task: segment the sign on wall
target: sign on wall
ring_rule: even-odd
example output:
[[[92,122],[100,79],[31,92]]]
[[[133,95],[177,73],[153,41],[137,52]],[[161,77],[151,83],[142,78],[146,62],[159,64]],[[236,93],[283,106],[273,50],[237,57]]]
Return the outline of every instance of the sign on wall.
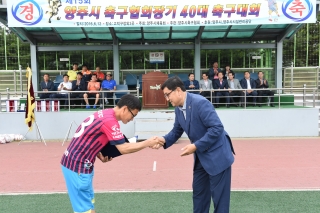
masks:
[[[164,52],[149,52],[149,59],[150,63],[164,63],[165,61],[165,59]]]
[[[197,2],[188,0],[182,1],[163,0],[159,3],[155,3],[145,0],[130,1],[124,0],[111,1],[93,0],[9,0],[7,4],[8,21],[9,27],[130,27],[135,26],[139,27],[150,26],[187,26],[244,25],[279,24],[302,23],[316,23],[316,0],[229,0],[207,1],[201,0]]]

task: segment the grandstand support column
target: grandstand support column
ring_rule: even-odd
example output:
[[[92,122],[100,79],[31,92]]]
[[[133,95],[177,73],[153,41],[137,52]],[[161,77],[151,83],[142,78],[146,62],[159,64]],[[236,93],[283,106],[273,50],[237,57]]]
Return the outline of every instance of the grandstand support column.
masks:
[[[32,82],[34,90],[34,91],[38,91],[38,83],[39,85],[38,76],[38,70],[37,53],[37,45],[31,44],[30,45],[30,50],[31,62],[31,66],[30,64],[32,71]],[[27,68],[27,66],[26,64],[22,64],[22,68],[25,69]]]
[[[196,38],[195,40],[194,59],[194,70],[195,78],[196,80],[200,80],[201,78],[200,74],[201,64],[201,47],[200,40]]]
[[[282,71],[283,53],[283,41],[278,41],[277,43],[276,56],[275,73],[275,84],[276,88],[282,88]]]
[[[120,84],[120,74],[119,57],[119,43],[117,39],[115,39],[113,43],[113,66],[114,72],[113,79],[118,83],[116,84]]]

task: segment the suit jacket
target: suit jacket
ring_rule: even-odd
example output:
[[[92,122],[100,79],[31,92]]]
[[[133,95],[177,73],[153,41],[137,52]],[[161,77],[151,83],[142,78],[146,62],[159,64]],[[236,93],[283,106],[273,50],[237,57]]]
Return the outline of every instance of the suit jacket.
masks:
[[[234,161],[232,142],[228,134],[225,130],[216,112],[212,106],[212,103],[202,96],[193,94],[187,93],[186,104],[186,120],[183,113],[177,106],[175,109],[175,120],[173,128],[168,134],[164,136],[165,140],[164,149],[168,148],[178,140],[185,131],[193,145],[194,143],[197,148],[194,155],[194,161],[197,156],[206,172],[211,175],[217,175],[232,165]]]
[[[259,89],[265,88],[269,88],[268,81],[265,79],[263,79],[263,81],[266,80],[266,84],[262,83],[264,84],[260,85],[261,83],[259,78],[255,80],[256,88],[261,88]]]
[[[73,80],[75,81],[72,81],[72,91],[85,91],[86,89],[86,82],[83,80],[80,81],[80,84],[78,88],[77,84],[76,86],[77,80]]]
[[[241,85],[238,79],[233,79],[234,87],[236,89],[242,89]],[[230,85],[231,85],[231,81],[229,79],[228,82],[229,88],[231,88]]]
[[[220,80],[216,80],[215,82],[214,80],[214,89],[228,89],[229,88],[228,83],[228,81],[227,80],[223,80],[222,83],[223,84],[220,84]]]
[[[247,82],[245,78],[243,78],[240,82],[241,86],[243,89],[247,89]],[[250,84],[252,89],[256,88],[256,84],[254,80],[251,78],[250,79]]]
[[[194,88],[190,88],[188,87],[192,84],[190,84],[190,80],[186,80],[188,81],[184,81],[184,84],[186,88],[186,90],[197,89],[199,89],[199,82],[196,80],[193,81],[193,85],[196,86]]]
[[[214,71],[213,68],[209,68],[208,75],[210,80],[213,80],[214,75]],[[218,72],[221,72],[221,70],[222,69],[218,68]],[[225,73],[224,74],[225,76]]]
[[[53,82],[49,80],[47,83],[47,86],[43,80],[40,84],[40,86],[41,90],[46,89],[48,89],[48,91],[54,91],[54,83]]]
[[[203,90],[209,90],[213,89],[212,81],[208,79],[208,83],[207,86],[205,85],[204,80],[200,80],[199,84],[199,88]]]

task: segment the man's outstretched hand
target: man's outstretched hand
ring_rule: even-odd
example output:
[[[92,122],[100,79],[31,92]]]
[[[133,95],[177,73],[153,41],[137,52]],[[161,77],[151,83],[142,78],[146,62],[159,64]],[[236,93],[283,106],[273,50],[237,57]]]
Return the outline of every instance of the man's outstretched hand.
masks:
[[[183,151],[180,155],[180,156],[184,156],[189,155],[195,152],[197,148],[196,147],[194,144],[190,144],[186,146],[181,149]]]
[[[158,137],[156,136],[154,137],[158,142],[159,143],[149,147],[153,149],[158,149],[162,147],[163,147],[164,143],[165,143],[165,139],[162,137]]]
[[[108,162],[112,160],[112,156],[111,158],[108,158],[108,156],[104,157],[100,151],[97,156],[97,158],[98,158],[104,163]]]

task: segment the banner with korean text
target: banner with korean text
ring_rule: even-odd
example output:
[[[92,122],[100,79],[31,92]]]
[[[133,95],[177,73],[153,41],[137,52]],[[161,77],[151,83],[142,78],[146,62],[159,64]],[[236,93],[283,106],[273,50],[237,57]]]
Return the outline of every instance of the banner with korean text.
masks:
[[[223,0],[211,1],[205,0],[193,1],[187,0],[183,1],[163,0],[157,4],[151,1],[143,0],[130,1],[126,0],[109,1],[95,0],[9,0],[7,4],[8,21],[9,27],[131,27],[135,26],[139,27],[152,26],[202,26],[225,25],[246,25],[279,24],[316,23],[316,0]]]

